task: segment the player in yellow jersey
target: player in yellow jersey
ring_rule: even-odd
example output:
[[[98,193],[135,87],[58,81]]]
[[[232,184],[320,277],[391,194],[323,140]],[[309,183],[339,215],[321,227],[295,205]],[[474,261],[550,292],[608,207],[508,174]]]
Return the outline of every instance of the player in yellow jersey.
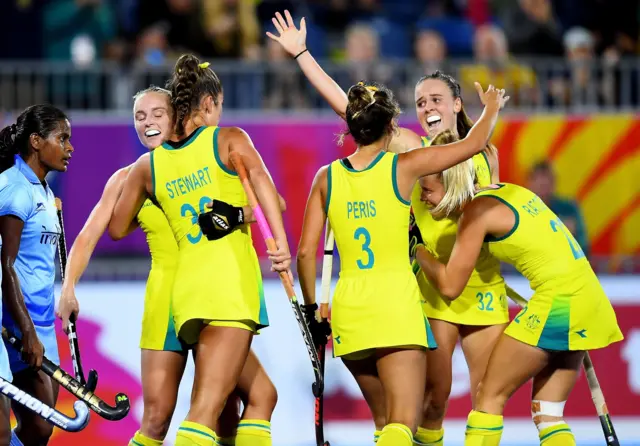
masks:
[[[359,84],[349,88],[346,112],[348,128],[358,147],[353,155],[321,168],[317,174],[307,203],[297,261],[305,305],[315,304],[316,252],[327,215],[334,233],[341,261],[340,277],[333,297],[332,326],[334,355],[341,358],[360,386],[380,433],[378,445],[411,446],[421,413],[427,365],[425,350],[436,346],[421,305],[420,292],[409,262],[407,234],[411,191],[418,178],[462,161],[479,152],[486,144],[499,110],[504,104],[504,91],[495,91],[491,86],[485,94],[477,84],[482,102],[486,105],[483,115],[465,140],[446,146],[419,148],[403,154],[388,153],[387,149],[395,130],[399,108],[391,92],[381,85],[374,87]],[[312,331],[316,324],[309,324]]]
[[[144,408],[140,429],[131,441],[129,445],[160,445],[165,436],[176,404],[178,388],[187,361],[187,349],[178,341],[170,314],[170,299],[178,249],[170,227],[162,211],[148,199],[138,214],[132,230],[139,224],[147,236],[153,264],[148,279],[141,339],[142,373]],[[102,196],[74,243],[70,253],[57,316],[63,320],[63,327],[66,332],[70,314],[78,315],[79,309],[75,293],[75,286],[86,268],[97,243],[107,227],[130,166],[116,172],[108,181]],[[151,87],[138,93],[134,98],[134,116],[136,131],[141,143],[152,151],[171,135],[173,111],[170,102],[170,92],[157,87]],[[270,419],[277,398],[275,389],[254,353],[250,352],[236,391],[240,395],[245,407],[243,417],[250,419]],[[220,421],[226,437],[232,437],[237,426],[238,408],[234,398],[230,398],[223,416]],[[217,201],[211,205],[220,217],[230,220],[234,217],[223,203]],[[253,221],[253,212],[247,205],[243,210],[245,221]],[[219,441],[224,445],[232,438],[224,438]]]
[[[513,266],[528,279],[534,293],[528,304],[514,319],[502,335],[490,356],[487,371],[478,388],[475,406],[468,417],[465,446],[499,445],[503,426],[502,414],[505,403],[516,390],[533,377],[532,415],[539,432],[540,444],[546,446],[568,446],[576,444],[570,429],[563,419],[564,405],[577,379],[585,351],[602,348],[623,339],[612,307],[588,261],[575,239],[552,211],[531,191],[513,184],[490,185],[476,193],[473,184],[474,171],[463,164],[426,179],[427,199],[431,205],[448,208],[460,218],[454,249],[446,264],[441,263],[421,245],[417,249],[417,257],[426,275],[442,295],[453,301],[462,293],[480,256],[487,253]]]
[[[414,262],[414,269],[418,274],[418,281],[424,300],[424,308],[439,346],[438,350],[428,351],[429,367],[423,421],[416,435],[416,444],[442,445],[444,438],[443,421],[452,384],[452,355],[459,338],[470,371],[470,389],[475,389],[486,369],[489,355],[508,320],[504,281],[499,272],[499,262],[490,259],[477,264],[464,297],[454,304],[449,303],[432,288]],[[417,146],[429,146],[437,135],[446,130],[454,131],[460,138],[464,138],[474,124],[465,111],[458,82],[449,75],[437,71],[419,79],[415,87],[415,109],[418,120],[426,136],[420,136],[408,128],[400,128],[393,137],[388,150],[400,153]],[[305,75],[338,115],[344,119],[347,102],[346,94],[320,66],[306,48],[306,26],[303,19],[299,30],[295,25],[289,12],[285,11],[285,17],[278,13],[272,20],[279,35],[267,33],[269,37],[281,44],[286,51],[294,57]],[[422,189],[416,184],[411,199],[412,209],[429,249],[440,258],[448,258],[455,239],[456,222],[446,217],[436,221],[420,198]],[[486,149],[473,157],[479,183],[485,185],[498,181],[498,151],[492,144],[487,144]],[[507,286],[507,293],[514,292]]]
[[[193,55],[183,55],[177,62],[168,85],[176,115],[173,139],[139,159],[131,169],[109,225],[109,233],[116,238],[123,234],[148,197],[156,202],[164,212],[179,248],[178,261],[172,296],[172,314],[179,339],[196,348],[195,380],[190,411],[178,430],[176,445],[212,445],[216,442],[215,421],[220,415],[227,399],[237,383],[255,331],[268,325],[259,265],[248,225],[242,224],[220,239],[214,232],[203,233],[198,222],[206,210],[205,205],[214,198],[236,206],[247,206],[247,198],[228,156],[232,151],[241,155],[274,235],[279,250],[273,253],[272,269],[286,272],[290,265],[290,256],[275,185],[248,135],[238,128],[217,128],[222,109],[222,84],[207,63],[202,63]],[[238,427],[236,445],[271,445],[270,424],[267,420],[243,420]]]

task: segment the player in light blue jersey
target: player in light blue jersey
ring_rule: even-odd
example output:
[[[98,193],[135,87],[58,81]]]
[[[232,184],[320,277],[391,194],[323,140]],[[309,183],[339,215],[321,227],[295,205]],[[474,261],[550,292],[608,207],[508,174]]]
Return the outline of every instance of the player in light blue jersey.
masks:
[[[44,178],[51,171],[66,172],[73,148],[70,143],[71,131],[68,119],[62,111],[50,105],[33,105],[18,116],[17,122],[0,131],[0,219],[2,286],[3,301],[6,306],[2,318],[2,325],[22,337],[24,349],[22,357],[13,347],[6,345],[9,360],[0,356],[0,376],[11,379],[16,386],[51,407],[55,406],[59,386],[39,369],[44,352],[53,363],[60,364],[54,325],[54,287],[56,251],[60,233],[53,193]],[[11,446],[46,445],[53,431],[52,425],[22,406],[14,404],[12,408],[18,423],[11,437]],[[9,411],[3,406],[3,424],[9,432]]]

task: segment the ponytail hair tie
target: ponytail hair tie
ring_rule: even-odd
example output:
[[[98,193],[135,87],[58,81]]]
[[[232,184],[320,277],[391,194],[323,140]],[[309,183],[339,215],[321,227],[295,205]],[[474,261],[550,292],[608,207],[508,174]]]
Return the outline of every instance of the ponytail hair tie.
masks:
[[[203,62],[198,65],[199,68],[203,69],[207,69],[210,65],[210,63],[208,62]]]

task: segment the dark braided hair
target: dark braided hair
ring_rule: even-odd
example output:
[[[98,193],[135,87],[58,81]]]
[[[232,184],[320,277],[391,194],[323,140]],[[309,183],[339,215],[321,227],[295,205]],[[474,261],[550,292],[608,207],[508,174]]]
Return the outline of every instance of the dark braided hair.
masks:
[[[180,57],[176,63],[174,69],[171,79],[167,83],[166,87],[171,93],[171,101],[175,114],[175,133],[179,136],[184,136],[185,131],[184,124],[185,119],[189,118],[198,108],[201,100],[204,96],[211,95],[216,106],[218,104],[219,96],[222,91],[222,85],[216,73],[210,68],[208,63],[202,63],[195,55],[185,54]]]
[[[0,173],[6,170],[14,165],[14,157],[17,153],[24,158],[28,157],[31,150],[30,140],[30,136],[35,133],[44,139],[48,138],[51,133],[56,130],[59,124],[68,119],[65,113],[53,106],[48,104],[40,104],[27,107],[18,117],[16,123],[10,125],[4,128],[0,132]]]
[[[461,86],[452,76],[438,70],[430,74],[422,77],[417,82],[416,87],[426,80],[433,79],[442,81],[447,85],[451,92],[454,99],[461,99],[461,108],[456,117],[456,130],[460,139],[464,139],[467,135],[474,124],[474,123],[468,115],[465,110],[461,95]],[[497,149],[493,144],[489,143],[487,146],[486,151],[490,153],[497,153]]]

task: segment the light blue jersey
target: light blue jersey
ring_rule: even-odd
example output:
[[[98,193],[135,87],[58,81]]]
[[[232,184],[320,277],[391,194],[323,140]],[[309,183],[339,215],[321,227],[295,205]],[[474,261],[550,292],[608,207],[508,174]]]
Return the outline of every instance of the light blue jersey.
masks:
[[[14,265],[27,309],[35,326],[50,326],[54,324],[54,295],[55,261],[57,246],[60,235],[60,229],[57,218],[54,194],[46,183],[41,183],[37,176],[21,157],[16,156],[14,166],[0,174],[0,216],[13,215],[24,222],[18,255]],[[3,316],[3,325],[10,327],[16,326],[6,312]]]

